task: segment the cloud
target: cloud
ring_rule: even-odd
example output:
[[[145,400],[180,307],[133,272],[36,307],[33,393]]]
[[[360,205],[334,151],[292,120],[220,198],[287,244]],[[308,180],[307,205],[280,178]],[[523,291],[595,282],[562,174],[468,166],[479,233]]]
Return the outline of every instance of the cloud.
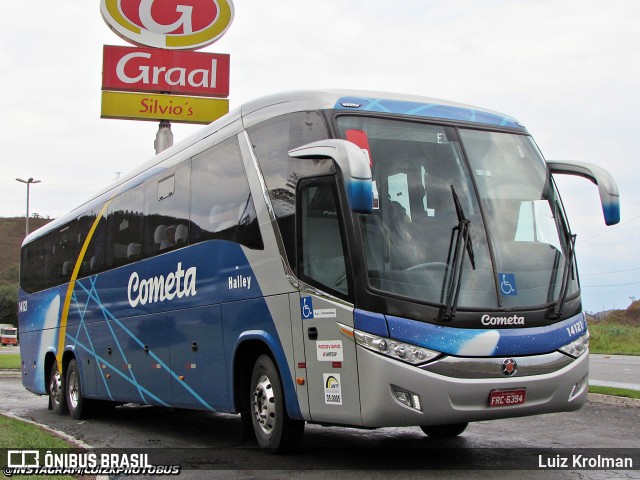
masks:
[[[333,87],[395,91],[470,103],[510,114],[526,124],[547,158],[585,160],[605,166],[619,181],[623,204],[623,219],[640,215],[640,203],[636,112],[640,111],[640,28],[640,2],[633,0],[602,1],[552,0],[521,2],[502,0],[407,0],[400,2],[374,2],[362,0],[280,0],[276,2],[237,0],[235,21],[223,39],[205,50],[231,54],[231,107],[260,96],[284,90]],[[102,44],[125,44],[103,22],[96,2],[38,2],[7,2],[0,18],[0,110],[4,113],[0,125],[5,175],[0,180],[4,194],[0,215],[23,215],[24,190],[13,178],[26,175],[44,179],[32,198],[39,214],[61,215],[114,178],[115,171],[126,171],[152,156],[157,123],[99,119]],[[598,267],[603,257],[614,266],[630,262],[633,224],[580,246],[582,271]],[[576,183],[564,193],[574,229],[586,237],[602,229],[601,216],[591,185]],[[198,130],[197,126],[173,125],[177,141]]]

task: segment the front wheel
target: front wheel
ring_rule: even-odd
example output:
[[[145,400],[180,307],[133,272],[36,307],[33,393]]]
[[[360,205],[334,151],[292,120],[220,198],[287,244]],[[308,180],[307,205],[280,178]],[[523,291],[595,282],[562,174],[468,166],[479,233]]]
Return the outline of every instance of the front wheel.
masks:
[[[468,423],[460,423],[456,424],[443,425],[425,426],[420,427],[423,432],[430,437],[436,439],[454,438],[464,432],[468,425]]]
[[[57,362],[55,359],[51,369],[49,387],[49,407],[56,415],[62,415],[68,412],[65,391],[65,382],[63,376],[59,371]]]
[[[305,421],[293,420],[287,416],[284,397],[284,393],[277,368],[269,356],[263,355],[257,359],[252,372],[250,388],[250,413],[253,426],[259,444],[262,448],[274,453],[282,453],[290,450],[298,445],[304,432]]]

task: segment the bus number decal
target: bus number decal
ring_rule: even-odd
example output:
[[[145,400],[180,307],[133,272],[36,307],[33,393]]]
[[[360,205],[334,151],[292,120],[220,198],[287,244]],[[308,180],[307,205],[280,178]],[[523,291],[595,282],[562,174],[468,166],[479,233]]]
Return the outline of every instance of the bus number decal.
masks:
[[[323,374],[325,404],[342,405],[341,384],[340,378],[340,374]]]
[[[28,301],[26,300],[24,300],[19,302],[18,307],[19,313],[23,313],[28,311]]]
[[[580,334],[585,331],[584,330],[584,325],[582,321],[580,321],[573,324],[566,328],[567,331],[570,337]]]

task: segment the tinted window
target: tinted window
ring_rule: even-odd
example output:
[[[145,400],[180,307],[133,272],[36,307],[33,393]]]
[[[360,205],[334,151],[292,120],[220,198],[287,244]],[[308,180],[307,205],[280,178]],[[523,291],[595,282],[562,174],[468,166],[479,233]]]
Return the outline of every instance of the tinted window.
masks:
[[[334,172],[332,160],[306,160],[294,159],[288,155],[288,150],[319,140],[328,138],[327,129],[321,116],[316,112],[298,112],[274,118],[248,129],[252,144],[268,189],[290,264],[295,265],[295,195],[297,184],[301,178]]]
[[[35,240],[22,248],[20,273],[21,277],[21,288],[27,292],[34,292],[48,287],[48,278],[50,270],[51,249],[48,237],[42,237]]]
[[[78,250],[77,222],[74,220],[25,246],[21,252],[21,286],[27,293],[40,290],[64,283],[69,281],[75,266]]]
[[[106,267],[105,255],[106,251],[106,219],[102,215],[96,226],[86,251],[80,271],[80,276],[92,275],[104,270]],[[90,211],[84,214],[79,218],[78,225],[78,238],[79,248],[82,248],[94,225],[100,209],[94,211]]]
[[[335,182],[322,180],[311,182],[302,186],[300,190],[299,236],[300,244],[298,264],[300,277],[320,286],[325,287],[339,296],[347,296],[349,292],[345,254],[342,231],[340,223],[340,214],[337,207]]]
[[[263,248],[255,210],[248,184],[237,139],[233,137],[193,157],[192,165],[191,218],[193,223],[192,242],[213,239],[227,240],[239,243],[251,248]]]
[[[106,243],[107,249],[107,268],[113,268],[137,260],[141,257],[141,253],[143,226],[143,190],[140,186],[123,193],[114,198],[109,204],[107,220],[107,239]]]
[[[145,214],[144,231],[144,256],[150,256],[189,244],[189,219],[191,161],[187,161],[153,178],[145,183],[144,192],[144,210]]]

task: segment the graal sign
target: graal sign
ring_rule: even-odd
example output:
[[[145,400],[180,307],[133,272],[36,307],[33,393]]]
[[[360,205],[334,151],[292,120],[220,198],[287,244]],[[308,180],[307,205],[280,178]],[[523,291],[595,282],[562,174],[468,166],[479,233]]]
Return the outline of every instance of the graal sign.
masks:
[[[160,49],[111,46],[104,46],[103,61],[103,90],[126,91],[159,92],[225,98],[229,96],[229,82],[230,56],[226,54],[216,54],[196,52],[172,51]]]
[[[234,11],[232,0],[101,0],[100,7],[102,16],[109,27],[125,40],[136,45],[167,49],[179,49],[192,50],[201,48],[218,40],[228,29],[233,19]]]

